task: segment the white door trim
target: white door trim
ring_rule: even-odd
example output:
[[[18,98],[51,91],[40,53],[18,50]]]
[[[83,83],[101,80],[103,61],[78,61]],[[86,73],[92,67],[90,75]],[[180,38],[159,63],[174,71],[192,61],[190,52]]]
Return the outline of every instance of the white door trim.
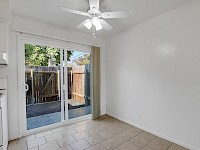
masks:
[[[63,95],[65,95],[64,99],[65,111],[65,120],[68,121],[69,120],[68,113],[68,75],[67,60],[67,54],[68,56],[67,51],[66,49],[64,52],[64,67],[65,65],[64,69],[64,73],[65,77],[64,80],[65,90],[65,94]]]
[[[61,122],[64,121],[65,117],[64,116],[64,98],[63,93],[64,89],[64,85],[63,82],[64,84],[63,77],[63,70],[64,72],[63,68],[64,64],[63,57],[63,49],[60,49],[60,74],[61,72],[60,77],[61,77],[60,82],[61,82],[60,85],[60,89],[61,93],[60,91],[61,97],[60,95],[61,99]]]

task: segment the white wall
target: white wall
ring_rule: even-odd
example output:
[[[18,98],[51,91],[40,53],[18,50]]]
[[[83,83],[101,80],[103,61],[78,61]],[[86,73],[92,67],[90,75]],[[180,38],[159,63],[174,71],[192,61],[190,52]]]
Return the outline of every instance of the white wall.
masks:
[[[9,0],[0,0],[0,19],[7,19],[5,20],[9,19],[10,15],[9,4]]]
[[[200,1],[196,0],[184,6],[172,11],[147,21],[128,30],[108,38],[107,43],[107,91],[107,113],[118,118],[161,136],[192,149],[200,149]]]
[[[106,69],[105,62],[106,64],[105,55],[105,40],[100,38],[98,38],[94,39],[92,36],[72,31],[66,30],[49,25],[39,22],[32,20],[27,19],[18,17],[16,16],[12,16],[11,24],[11,28],[12,30],[9,35],[10,37],[10,42],[9,44],[10,46],[8,55],[9,59],[9,65],[8,67],[1,70],[0,71],[0,78],[8,77],[8,107],[9,113],[8,111],[9,119],[9,139],[15,139],[20,137],[20,119],[18,107],[19,99],[17,99],[18,93],[18,81],[17,83],[18,77],[17,73],[18,69],[18,49],[17,36],[22,36],[19,32],[15,32],[17,31],[29,33],[30,34],[23,34],[23,36],[27,36],[29,37],[36,38],[36,35],[44,36],[44,37],[40,37],[39,39],[45,39],[45,37],[48,37],[57,39],[61,40],[65,40],[85,44],[97,46],[101,47],[101,103],[101,114],[105,114],[106,113],[106,109],[105,104],[106,106]],[[30,35],[32,34],[36,34],[34,35]]]

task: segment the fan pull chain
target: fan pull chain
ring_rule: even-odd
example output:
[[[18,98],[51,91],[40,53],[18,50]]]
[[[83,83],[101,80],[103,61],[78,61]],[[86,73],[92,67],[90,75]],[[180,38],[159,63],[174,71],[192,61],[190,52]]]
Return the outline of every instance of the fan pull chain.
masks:
[[[96,34],[95,33],[96,30],[93,24],[93,35],[92,33],[93,38],[96,38]]]

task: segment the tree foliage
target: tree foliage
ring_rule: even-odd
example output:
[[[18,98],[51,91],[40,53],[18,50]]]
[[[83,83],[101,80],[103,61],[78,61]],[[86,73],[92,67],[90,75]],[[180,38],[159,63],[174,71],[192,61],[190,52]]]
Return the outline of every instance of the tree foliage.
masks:
[[[73,61],[77,63],[75,64],[82,66],[80,65],[85,65],[90,64],[90,57],[91,57],[89,53],[85,53],[87,54],[84,54],[84,56],[77,58],[79,59],[77,59]]]
[[[49,59],[50,59],[55,62],[56,62],[56,65],[60,64],[60,49],[51,47],[37,45],[25,44],[25,64],[29,66],[48,66],[48,63]],[[67,51],[67,58],[69,62],[73,53],[72,51]]]

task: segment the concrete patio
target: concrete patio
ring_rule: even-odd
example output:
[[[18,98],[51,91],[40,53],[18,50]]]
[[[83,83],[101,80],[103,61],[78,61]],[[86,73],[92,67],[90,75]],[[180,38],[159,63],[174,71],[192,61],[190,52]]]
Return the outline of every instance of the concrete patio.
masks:
[[[28,130],[44,126],[60,122],[61,120],[61,103],[58,101],[55,102],[47,103],[32,105],[27,106],[27,128]],[[91,106],[84,105],[83,103],[77,102],[74,100],[69,100],[68,109],[68,118],[71,119],[91,114],[92,110],[91,111]]]

